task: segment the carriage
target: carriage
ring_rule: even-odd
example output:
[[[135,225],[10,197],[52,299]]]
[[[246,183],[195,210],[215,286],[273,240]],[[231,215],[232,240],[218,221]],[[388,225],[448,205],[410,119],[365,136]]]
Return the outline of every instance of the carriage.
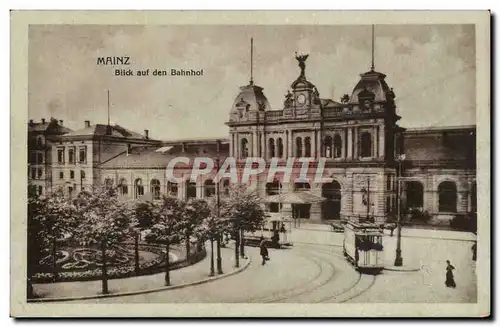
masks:
[[[378,225],[371,223],[364,223],[348,221],[344,228],[344,242],[343,247],[344,251],[344,255],[349,262],[360,272],[372,272],[377,273],[384,269],[383,244],[383,231]]]

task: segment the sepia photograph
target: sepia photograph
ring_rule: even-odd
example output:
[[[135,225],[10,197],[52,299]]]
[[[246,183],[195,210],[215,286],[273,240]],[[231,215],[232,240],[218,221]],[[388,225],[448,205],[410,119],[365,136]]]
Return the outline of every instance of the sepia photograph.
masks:
[[[454,13],[394,12],[382,19],[375,13],[307,13],[273,12],[262,22],[249,12],[206,13],[184,12],[157,13],[146,20],[146,13],[89,13],[11,12],[13,32],[27,40],[12,68],[26,73],[11,92],[19,107],[11,106],[12,179],[20,178],[12,190],[11,245],[11,316],[130,316],[307,317],[412,316],[485,317],[490,315],[490,255],[489,12]]]

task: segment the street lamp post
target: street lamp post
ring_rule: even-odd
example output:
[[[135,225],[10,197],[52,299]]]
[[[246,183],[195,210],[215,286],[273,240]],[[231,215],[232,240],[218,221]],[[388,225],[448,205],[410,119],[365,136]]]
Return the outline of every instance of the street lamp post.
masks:
[[[221,249],[221,244],[222,234],[219,230],[216,236],[217,254],[217,273],[219,274],[223,274],[222,268]],[[217,217],[220,221],[220,193],[219,178],[217,178],[216,181],[216,201],[217,213]],[[219,148],[219,143],[217,143],[217,150],[216,165],[217,175],[218,175],[220,167]]]
[[[397,158],[398,164],[398,171],[397,196],[397,223],[398,227],[397,236],[397,241],[396,256],[394,264],[396,266],[403,266],[403,259],[401,253],[401,229],[402,225],[401,218],[401,190],[402,168],[402,164],[405,159],[405,155],[403,154]]]

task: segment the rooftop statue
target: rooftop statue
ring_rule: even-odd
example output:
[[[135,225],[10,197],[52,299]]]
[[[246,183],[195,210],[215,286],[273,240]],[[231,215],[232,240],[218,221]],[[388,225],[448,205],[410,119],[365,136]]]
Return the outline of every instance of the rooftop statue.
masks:
[[[299,66],[301,69],[301,76],[304,76],[305,72],[305,62],[307,59],[309,55],[308,54],[302,55],[297,55],[297,52],[295,52],[295,57],[298,62],[299,62]]]

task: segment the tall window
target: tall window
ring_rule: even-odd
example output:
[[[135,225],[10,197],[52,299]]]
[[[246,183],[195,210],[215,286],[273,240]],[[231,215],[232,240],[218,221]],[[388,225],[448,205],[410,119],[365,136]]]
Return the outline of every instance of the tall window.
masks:
[[[306,137],[305,140],[305,152],[304,156],[307,157],[311,157],[311,139],[310,137]]]
[[[230,192],[230,181],[229,179],[225,179],[222,181],[223,189],[223,195],[225,196],[229,196]]]
[[[269,158],[274,158],[276,156],[275,149],[275,142],[273,138],[270,138],[268,144],[269,142]]]
[[[43,137],[39,136],[38,138],[37,136],[36,142],[38,148],[39,146],[39,148],[43,146]]]
[[[160,181],[156,179],[152,179],[154,180],[151,180],[151,193],[153,194],[153,198],[157,200],[160,199],[161,195],[160,185]]]
[[[59,172],[59,179],[64,179],[64,172],[60,171],[62,172]]]
[[[69,162],[70,164],[74,164],[76,162],[75,157],[75,149],[74,147],[70,147],[68,150],[68,156]]]
[[[340,135],[338,134],[337,133],[334,137],[333,144],[333,154],[334,158],[340,158],[342,155],[342,139]]]
[[[368,132],[363,132],[361,135],[361,149],[360,156],[363,157],[371,157],[372,155],[372,141],[371,134]]]
[[[406,189],[407,207],[410,208],[422,208],[423,206],[423,201],[424,191],[422,183],[421,183],[417,181],[409,181],[405,183],[406,185]]]
[[[125,179],[121,179],[118,186],[119,191],[121,195],[128,195],[128,188],[127,181]],[[83,171],[82,172],[83,174]]]
[[[212,179],[209,179],[205,181],[204,186],[204,197],[207,198],[211,197],[215,195],[215,185]]]
[[[37,153],[37,164],[43,164],[44,160],[44,158],[43,153]]]
[[[178,195],[178,187],[177,183],[169,181],[167,183],[167,192],[168,196],[175,197],[179,196]]]
[[[471,212],[477,212],[477,187],[475,182],[474,182],[471,187]]]
[[[188,180],[186,187],[186,197],[187,199],[192,198],[196,198],[197,194],[196,189],[196,183],[194,182],[189,182]]]
[[[333,143],[331,136],[326,136],[324,140],[324,155],[326,158],[330,158],[332,157],[332,153]]]
[[[57,149],[57,153],[58,163],[60,164],[64,164],[65,161],[64,156],[64,148],[59,148]]]
[[[438,187],[439,199],[439,212],[457,212],[457,189],[455,183],[450,181],[446,181],[441,183]]]
[[[86,172],[82,170],[80,173],[80,177],[82,181],[83,180],[86,178],[85,173]]]
[[[142,181],[143,180],[139,178],[137,179],[136,179],[134,184],[135,192],[135,198],[137,199],[142,196],[144,195],[144,187]]]
[[[36,170],[35,168],[31,168],[31,179],[36,179]]]
[[[38,195],[42,195],[43,193],[43,186],[39,185],[41,186],[38,186]]]
[[[79,162],[82,163],[86,163],[86,146],[81,146],[79,149]]]
[[[30,157],[30,163],[35,164],[36,164],[37,160],[37,153],[35,152],[31,152]]]
[[[75,177],[75,172],[72,170],[70,170],[70,179],[74,179]]]
[[[283,158],[284,154],[283,149],[284,151],[283,142],[282,138],[278,138],[277,143],[278,152],[278,156],[279,158]]]
[[[39,180],[40,178],[41,180],[42,176],[43,173],[41,168],[39,168],[38,170],[37,168],[37,174]]]
[[[296,157],[302,157],[302,139],[301,137],[297,137],[296,140]]]
[[[241,158],[247,158],[249,155],[248,144],[248,140],[245,138],[244,137],[241,141]]]

